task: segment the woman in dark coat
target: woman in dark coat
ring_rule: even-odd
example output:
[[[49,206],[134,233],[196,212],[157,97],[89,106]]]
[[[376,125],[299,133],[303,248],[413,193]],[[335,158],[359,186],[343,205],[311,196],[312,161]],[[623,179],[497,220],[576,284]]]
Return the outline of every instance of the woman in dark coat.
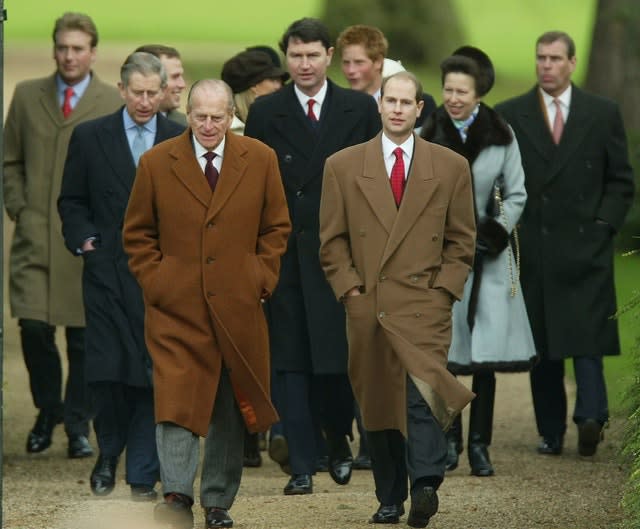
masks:
[[[494,472],[487,450],[491,442],[495,389],[495,371],[517,371],[528,370],[536,356],[535,348],[518,279],[518,255],[508,242],[527,200],[518,144],[510,128],[493,109],[481,103],[481,99],[492,87],[494,76],[491,60],[479,49],[465,46],[441,63],[444,103],[428,119],[421,134],[423,138],[448,147],[467,158],[472,170],[477,231],[476,257],[473,270],[465,284],[464,298],[453,307],[453,331],[448,367],[454,374],[473,375],[472,389],[477,395],[471,404],[468,449],[471,474],[478,476],[491,476]],[[462,446],[462,424],[459,416],[448,433],[449,449],[447,459],[447,470],[456,469]]]

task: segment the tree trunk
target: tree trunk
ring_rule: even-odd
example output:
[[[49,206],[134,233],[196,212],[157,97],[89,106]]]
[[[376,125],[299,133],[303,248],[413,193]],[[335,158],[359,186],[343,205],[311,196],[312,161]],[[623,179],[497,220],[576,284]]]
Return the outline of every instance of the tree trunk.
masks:
[[[632,138],[640,132],[640,11],[637,0],[598,0],[586,84],[586,88],[591,92],[603,95],[617,101],[620,105],[625,125]]]

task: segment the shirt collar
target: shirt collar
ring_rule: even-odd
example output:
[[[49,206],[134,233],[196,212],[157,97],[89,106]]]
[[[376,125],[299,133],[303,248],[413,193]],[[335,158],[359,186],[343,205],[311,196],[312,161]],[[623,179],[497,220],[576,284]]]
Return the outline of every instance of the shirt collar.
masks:
[[[299,101],[306,113],[308,107],[307,103],[309,99],[314,99],[317,105],[321,107],[326,96],[328,84],[326,78],[324,83],[318,92],[312,96],[305,95],[294,82],[294,91]]]
[[[398,145],[386,136],[386,135],[383,131],[382,136],[382,145],[383,155],[384,159],[394,156],[393,151],[398,147],[402,148],[404,154],[410,158],[411,158],[413,152],[415,140],[413,133],[402,144]]]
[[[74,85],[70,85],[64,82],[64,81],[59,74],[55,75],[58,94],[64,98],[64,95],[66,88],[71,87],[74,91],[74,96],[80,99],[88,87],[91,81],[91,73],[89,73],[79,82]]]
[[[124,106],[122,111],[123,115],[123,121],[125,130],[133,129],[139,126],[138,124],[133,121],[127,110],[126,106]],[[155,137],[157,128],[157,114],[155,114],[148,122],[141,126],[144,131],[150,133]]]
[[[209,150],[204,147],[197,141],[196,137],[192,133],[192,140],[194,148],[195,155],[198,160]],[[220,143],[213,151],[216,155],[218,157],[222,160],[223,158],[226,141],[226,134]]]
[[[572,85],[570,84],[557,98],[560,102],[563,107],[567,109],[570,107],[571,98],[572,90]],[[541,93],[546,107],[548,108],[552,106],[555,98],[540,88]]]

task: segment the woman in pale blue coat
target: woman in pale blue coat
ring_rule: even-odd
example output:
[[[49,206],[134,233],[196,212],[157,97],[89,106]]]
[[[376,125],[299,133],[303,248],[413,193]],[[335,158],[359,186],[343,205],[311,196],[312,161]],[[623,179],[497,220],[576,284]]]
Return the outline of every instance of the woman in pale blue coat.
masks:
[[[487,450],[491,442],[496,371],[527,371],[535,361],[536,353],[518,277],[519,267],[514,231],[527,200],[519,150],[512,130],[495,111],[482,103],[481,99],[493,85],[494,75],[491,61],[480,49],[465,46],[441,63],[444,104],[432,114],[423,129],[422,138],[449,147],[467,158],[472,170],[477,228],[478,232],[474,268],[465,285],[464,298],[453,306],[453,333],[449,356],[449,369],[456,375],[473,375],[472,389],[477,395],[471,404],[468,443],[468,454],[472,475],[489,476],[495,473]],[[448,434],[449,448],[446,467],[451,471],[458,466],[458,454],[462,451],[462,424],[459,416]]]

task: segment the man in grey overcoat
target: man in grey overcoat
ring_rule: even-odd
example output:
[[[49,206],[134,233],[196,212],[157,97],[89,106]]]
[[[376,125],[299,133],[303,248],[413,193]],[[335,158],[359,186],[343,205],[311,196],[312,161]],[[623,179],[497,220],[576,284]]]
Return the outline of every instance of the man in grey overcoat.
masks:
[[[26,448],[29,453],[41,452],[49,447],[54,426],[63,421],[69,439],[68,454],[71,458],[92,456],[92,450],[87,439],[89,411],[87,406],[83,373],[84,353],[84,313],[81,292],[81,262],[70,255],[64,247],[56,206],[69,139],[75,125],[114,111],[121,103],[117,89],[100,81],[91,69],[96,56],[98,37],[96,26],[88,15],[76,13],[66,13],[55,22],[53,37],[56,72],[46,77],[22,82],[17,85],[8,113],[4,131],[4,195],[7,214],[15,223],[10,259],[9,292],[12,316],[18,318],[22,348],[28,372],[33,401],[39,412],[35,425],[28,436]],[[64,326],[66,330],[68,373],[63,405],[61,359],[55,340],[55,326]]]
[[[611,317],[616,311],[613,269],[614,236],[622,225],[631,204],[634,190],[633,175],[628,159],[626,136],[619,108],[615,102],[585,92],[570,82],[576,63],[575,44],[567,33],[554,31],[543,34],[536,42],[536,69],[538,84],[531,91],[494,107],[505,117],[515,132],[520,148],[528,198],[521,221],[520,237],[522,252],[521,282],[534,338],[541,360],[531,371],[531,385],[537,425],[542,440],[538,453],[556,455],[562,452],[566,427],[567,403],[564,381],[564,358],[573,358],[577,390],[573,419],[578,428],[578,453],[584,456],[594,455],[608,419],[607,396],[603,368],[603,355],[617,355],[620,351],[617,321]]]

